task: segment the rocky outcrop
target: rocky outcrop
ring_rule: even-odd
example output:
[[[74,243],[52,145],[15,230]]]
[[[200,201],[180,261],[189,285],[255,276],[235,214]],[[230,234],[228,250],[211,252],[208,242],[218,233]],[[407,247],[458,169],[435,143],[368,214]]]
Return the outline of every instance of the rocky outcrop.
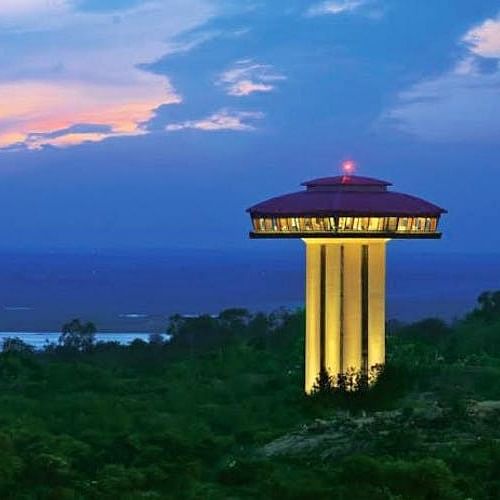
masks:
[[[337,412],[328,419],[317,419],[306,425],[267,444],[259,450],[259,454],[268,457],[286,456],[295,457],[314,456],[323,460],[336,458],[356,453],[394,452],[414,450],[427,451],[448,446],[456,447],[468,444],[483,438],[488,439],[500,439],[500,427],[497,418],[491,419],[492,414],[500,416],[500,401],[470,401],[459,416],[456,408],[447,407],[433,400],[427,400],[414,407],[389,411],[383,411],[353,415],[346,412]]]

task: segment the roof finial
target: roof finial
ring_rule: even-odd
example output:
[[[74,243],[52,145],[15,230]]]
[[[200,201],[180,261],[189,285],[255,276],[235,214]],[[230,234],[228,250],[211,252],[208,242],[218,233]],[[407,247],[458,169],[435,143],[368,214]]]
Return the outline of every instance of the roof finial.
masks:
[[[348,182],[348,178],[355,172],[356,168],[356,164],[354,160],[345,160],[342,162],[343,182]]]

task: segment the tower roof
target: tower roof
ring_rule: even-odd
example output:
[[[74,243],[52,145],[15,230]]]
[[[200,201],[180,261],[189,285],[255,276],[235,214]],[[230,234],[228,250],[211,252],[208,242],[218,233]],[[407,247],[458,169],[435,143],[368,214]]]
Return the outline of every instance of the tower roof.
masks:
[[[337,216],[438,216],[447,211],[432,203],[412,195],[389,191],[387,188],[391,183],[381,180],[366,177],[340,176],[315,179],[301,183],[308,189],[301,191],[287,194],[266,200],[251,207],[247,210],[253,216]]]
[[[338,176],[318,178],[303,182],[301,185],[308,187],[333,186],[388,186],[393,185],[389,182],[373,178],[367,177],[348,175],[341,175],[343,176]]]

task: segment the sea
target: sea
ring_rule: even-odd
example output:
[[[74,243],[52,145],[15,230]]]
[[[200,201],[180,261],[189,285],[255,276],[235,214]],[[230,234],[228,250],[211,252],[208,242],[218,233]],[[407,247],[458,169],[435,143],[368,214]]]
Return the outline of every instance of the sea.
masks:
[[[170,316],[177,313],[185,315],[216,314],[225,308],[244,307],[253,312],[302,307],[304,299],[304,256],[301,244],[281,250],[245,249],[178,250],[55,252],[0,252],[0,337],[18,336],[37,346],[56,340],[62,324],[74,318],[96,323],[100,340],[112,340],[127,343],[136,338],[146,339],[150,333],[165,333]],[[412,321],[428,317],[438,317],[451,321],[462,316],[474,306],[478,295],[483,291],[500,289],[500,254],[477,254],[409,252],[398,246],[389,249],[387,260],[387,318]]]

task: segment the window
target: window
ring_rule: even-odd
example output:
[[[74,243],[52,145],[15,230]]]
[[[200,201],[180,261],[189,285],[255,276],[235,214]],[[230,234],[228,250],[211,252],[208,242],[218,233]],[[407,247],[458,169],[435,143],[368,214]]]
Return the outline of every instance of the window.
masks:
[[[292,231],[299,231],[299,219],[295,217],[290,217],[292,218],[288,218],[288,226],[291,232]]]
[[[352,230],[353,228],[353,218],[351,217],[346,217],[345,220],[345,230]]]
[[[379,226],[380,218],[376,217],[372,217],[369,219],[368,230],[371,231],[377,231],[379,230]]]
[[[387,230],[390,231],[396,231],[398,223],[398,218],[396,217],[389,217],[388,219],[387,226]]]
[[[288,226],[287,219],[285,218],[279,218],[278,221],[278,225],[279,231],[283,232],[287,232],[288,230]]]
[[[427,218],[419,217],[414,219],[413,230],[419,232],[428,231],[426,223]]]
[[[397,228],[398,231],[406,232],[408,229],[408,225],[409,221],[407,217],[402,217],[404,218],[399,218],[399,220]]]

